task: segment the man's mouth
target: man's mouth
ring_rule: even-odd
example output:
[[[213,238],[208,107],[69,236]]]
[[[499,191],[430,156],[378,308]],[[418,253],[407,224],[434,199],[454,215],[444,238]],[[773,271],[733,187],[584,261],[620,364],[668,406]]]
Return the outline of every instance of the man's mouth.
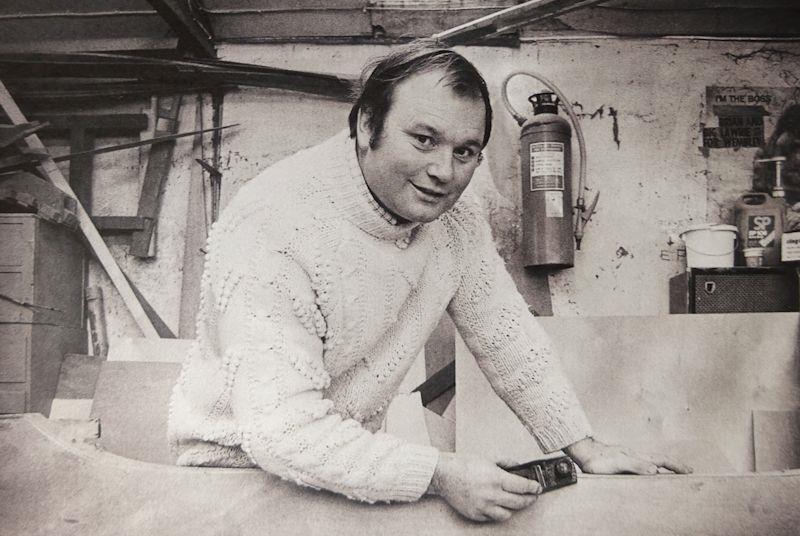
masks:
[[[438,198],[446,196],[446,192],[443,192],[423,187],[417,185],[413,183],[410,184],[414,187],[419,191],[429,196]]]

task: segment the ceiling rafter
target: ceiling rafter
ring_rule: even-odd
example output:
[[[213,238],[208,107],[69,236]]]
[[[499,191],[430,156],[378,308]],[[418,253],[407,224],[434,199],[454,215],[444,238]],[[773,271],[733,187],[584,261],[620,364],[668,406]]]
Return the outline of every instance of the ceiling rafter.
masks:
[[[217,57],[214,42],[214,38],[207,24],[202,24],[200,20],[200,13],[194,13],[190,7],[190,2],[178,0],[146,0],[168,24],[178,37],[178,47],[191,53],[199,58],[212,59]]]
[[[598,4],[607,0],[531,0],[524,3],[501,10],[491,14],[433,35],[433,37],[450,45],[454,45],[481,38],[494,37],[517,29],[525,25],[557,16],[583,8]]]

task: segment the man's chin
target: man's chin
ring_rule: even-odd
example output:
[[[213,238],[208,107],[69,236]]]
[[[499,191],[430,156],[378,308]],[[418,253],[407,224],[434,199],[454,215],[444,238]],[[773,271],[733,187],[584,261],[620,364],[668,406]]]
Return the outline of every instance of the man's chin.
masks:
[[[434,207],[426,207],[422,209],[418,209],[413,211],[409,211],[409,217],[405,217],[406,220],[416,223],[429,223],[439,218],[449,207],[441,207],[438,206]]]

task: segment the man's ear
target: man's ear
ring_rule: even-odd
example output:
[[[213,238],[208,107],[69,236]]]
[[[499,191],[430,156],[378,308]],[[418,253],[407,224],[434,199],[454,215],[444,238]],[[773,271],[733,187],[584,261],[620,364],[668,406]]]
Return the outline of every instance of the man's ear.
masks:
[[[365,150],[368,148],[372,135],[372,129],[370,128],[369,121],[370,115],[362,109],[359,109],[357,119],[357,141],[360,149]]]

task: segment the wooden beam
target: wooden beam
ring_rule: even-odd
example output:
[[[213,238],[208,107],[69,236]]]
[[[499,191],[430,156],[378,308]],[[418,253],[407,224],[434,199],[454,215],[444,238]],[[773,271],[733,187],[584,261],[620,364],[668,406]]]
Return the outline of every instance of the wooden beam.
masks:
[[[432,380],[437,374],[455,361],[455,346],[456,328],[449,316],[445,312],[426,342],[424,352],[425,360],[426,378]],[[447,408],[455,393],[454,384],[454,369],[452,375],[452,381],[446,385],[431,398],[424,389],[423,392],[424,407],[441,416]]]
[[[98,230],[102,234],[112,234],[127,233],[144,230],[145,226],[145,219],[137,216],[92,216],[92,220]]]
[[[140,197],[137,215],[145,219],[145,230],[133,232],[130,253],[136,257],[147,258],[152,256],[150,245],[160,209],[160,201],[164,183],[171,167],[173,151],[176,144],[175,140],[168,140],[153,144],[150,150]],[[155,137],[176,134],[178,129],[178,119],[181,101],[181,95],[158,98]]]
[[[131,289],[139,302],[148,318],[152,323],[159,337],[161,338],[176,339],[175,335],[152,306],[127,275],[123,271],[123,274],[129,284]]]
[[[505,9],[433,35],[431,36],[452,46],[479,37],[489,37],[512,31],[531,22],[540,21],[603,2],[604,0],[531,0],[522,4]]]
[[[202,165],[192,165],[191,172],[187,206],[181,292],[179,324],[179,338],[194,338],[196,334],[196,320],[199,309],[200,299],[200,284],[204,262],[204,256],[202,249],[206,243],[208,231],[205,199],[206,182]],[[195,129],[199,130],[203,128],[205,100],[200,94],[196,99],[195,106]],[[193,145],[193,157],[202,162],[204,140],[202,136],[196,136]]]
[[[604,35],[644,37],[679,36],[704,37],[796,38],[800,33],[795,22],[800,16],[800,2],[792,7],[767,9],[760,6],[720,8],[704,8],[698,5],[691,8],[660,10],[654,7],[624,8],[603,4],[567,14],[557,19],[565,26],[562,31],[554,31],[536,23],[525,26],[521,36],[534,39],[544,35],[570,35],[591,33]]]
[[[70,161],[69,172],[69,181],[81,205],[90,213],[92,212],[92,185],[93,157],[90,155],[85,155],[74,158]],[[95,136],[93,131],[86,128],[77,122],[70,130],[70,153],[80,153],[94,149],[95,141]]]
[[[422,404],[426,406],[438,398],[449,390],[454,388],[456,383],[456,376],[455,372],[456,362],[454,360],[427,379],[424,383],[413,390],[421,393]]]
[[[199,20],[199,15],[191,11],[190,2],[174,0],[147,0],[151,5],[166,22],[179,38],[178,47],[190,52],[198,57],[211,59],[216,58],[216,52],[210,28],[201,24]]]
[[[76,211],[78,216],[80,228],[92,252],[103,267],[120,294],[125,304],[146,338],[157,338],[158,334],[135,295],[124,275],[117,264],[83,206],[76,200]],[[52,183],[72,198],[76,198],[74,192],[51,157],[47,159],[40,164],[45,174]],[[0,105],[10,120],[15,124],[22,124],[28,122],[3,84],[0,80]],[[25,140],[30,148],[45,151],[47,150],[37,135],[33,134]]]
[[[142,113],[122,114],[39,114],[35,113],[30,115],[31,119],[49,123],[46,130],[71,130],[77,127],[90,130],[96,133],[101,130],[103,134],[110,132],[139,132],[148,128],[148,115]]]
[[[156,81],[160,84],[169,83],[183,85],[241,85],[278,88],[327,96],[348,101],[353,81],[333,75],[275,68],[251,64],[216,60],[183,58],[176,59],[148,56],[143,53],[129,52],[125,54],[113,53],[0,54],[0,73],[4,73],[6,78],[15,82],[19,79],[64,77],[73,78],[117,78]]]

